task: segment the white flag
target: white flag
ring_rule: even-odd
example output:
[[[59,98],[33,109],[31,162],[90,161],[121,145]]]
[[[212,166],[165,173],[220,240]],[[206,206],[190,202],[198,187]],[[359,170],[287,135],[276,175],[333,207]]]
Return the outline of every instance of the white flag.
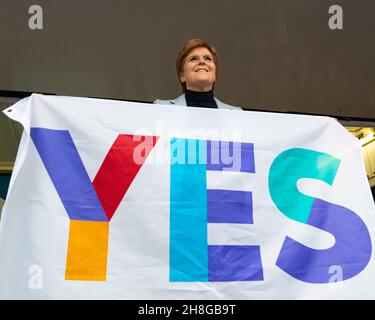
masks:
[[[375,209],[365,172],[360,143],[334,119],[328,117],[179,107],[83,98],[51,96],[34,94],[4,111],[11,119],[22,123],[24,130],[0,224],[0,298],[7,299],[374,299],[375,267],[372,251],[375,220]]]

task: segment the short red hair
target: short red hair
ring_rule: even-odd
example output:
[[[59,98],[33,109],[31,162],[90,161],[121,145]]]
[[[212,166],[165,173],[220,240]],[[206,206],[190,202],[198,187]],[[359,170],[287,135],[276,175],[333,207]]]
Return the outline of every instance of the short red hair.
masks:
[[[217,79],[218,71],[218,55],[216,50],[214,46],[212,45],[207,41],[200,39],[189,39],[184,45],[180,51],[179,52],[176,59],[176,69],[178,78],[184,93],[186,90],[186,83],[182,83],[180,79],[180,76],[183,70],[183,69],[185,62],[186,57],[195,49],[198,48],[206,48],[209,50],[213,57],[213,61],[216,67],[216,77]]]

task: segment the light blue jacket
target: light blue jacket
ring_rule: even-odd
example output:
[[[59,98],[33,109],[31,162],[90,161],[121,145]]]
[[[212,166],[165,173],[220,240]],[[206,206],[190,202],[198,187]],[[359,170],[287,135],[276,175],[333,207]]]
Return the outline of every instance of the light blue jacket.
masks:
[[[186,94],[183,94],[181,95],[175,99],[171,100],[163,100],[157,99],[152,103],[156,104],[160,104],[169,105],[169,104],[181,106],[187,106],[185,95]],[[222,102],[218,99],[215,96],[214,99],[218,107],[218,109],[237,110],[243,110],[239,107],[238,107],[226,104]]]

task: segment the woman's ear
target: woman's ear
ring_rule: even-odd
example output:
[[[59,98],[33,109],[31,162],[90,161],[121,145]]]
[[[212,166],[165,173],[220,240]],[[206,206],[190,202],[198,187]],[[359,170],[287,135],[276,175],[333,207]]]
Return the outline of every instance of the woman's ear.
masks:
[[[185,79],[183,73],[181,73],[180,76],[180,81],[181,83],[185,83]]]

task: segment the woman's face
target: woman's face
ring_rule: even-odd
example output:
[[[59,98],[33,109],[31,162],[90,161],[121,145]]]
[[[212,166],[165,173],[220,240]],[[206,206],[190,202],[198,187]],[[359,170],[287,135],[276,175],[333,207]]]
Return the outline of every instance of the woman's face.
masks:
[[[180,80],[182,83],[186,83],[186,88],[190,90],[203,92],[211,90],[216,79],[216,66],[214,62],[213,57],[211,53],[207,48],[203,47],[199,47],[192,50],[186,57],[182,72],[180,76]]]

